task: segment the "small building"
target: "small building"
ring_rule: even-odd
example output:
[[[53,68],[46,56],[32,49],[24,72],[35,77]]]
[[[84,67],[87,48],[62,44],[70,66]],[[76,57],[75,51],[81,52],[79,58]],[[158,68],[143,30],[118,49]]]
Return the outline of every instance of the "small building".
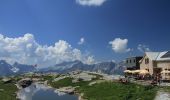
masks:
[[[139,57],[134,57],[126,58],[126,64],[127,70],[136,70],[140,69],[140,66],[139,61],[144,57],[137,56]]]
[[[170,76],[169,78],[170,74],[170,51],[166,51],[164,52],[146,52],[144,56],[140,61],[140,68],[141,70],[145,70],[149,71],[149,74],[152,75],[158,75],[158,74],[162,76],[163,80],[170,80]]]

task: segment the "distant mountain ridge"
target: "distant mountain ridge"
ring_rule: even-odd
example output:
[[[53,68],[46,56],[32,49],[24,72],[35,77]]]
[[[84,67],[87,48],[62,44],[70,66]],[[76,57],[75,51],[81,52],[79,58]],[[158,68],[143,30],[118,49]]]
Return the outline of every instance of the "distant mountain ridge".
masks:
[[[22,64],[15,62],[13,65],[9,64],[4,60],[0,60],[0,76],[12,75],[25,73],[30,72],[38,71],[39,72],[49,72],[66,73],[72,71],[78,70],[87,71],[97,72],[101,73],[112,74],[123,74],[124,69],[125,71],[125,65],[124,67],[125,63],[124,62],[116,63],[111,61],[109,62],[103,62],[95,64],[90,65],[82,63],[82,62],[78,60],[74,61],[67,62],[63,62],[50,67],[37,70],[34,65],[30,65]]]
[[[123,74],[123,72],[125,69],[124,63],[123,62],[116,64],[116,63],[111,61],[109,62],[103,62],[95,64],[90,65],[82,63],[81,61],[75,60],[77,61],[65,62],[58,64],[55,65],[47,68],[40,69],[39,71],[42,72],[51,72],[66,73],[72,71],[79,70],[86,71],[90,71],[102,73],[111,74]]]
[[[0,76],[4,76],[13,74],[14,72],[11,70],[12,68],[13,67],[4,60],[0,60]]]
[[[36,70],[34,66],[32,65],[30,65],[20,64],[16,62],[12,65],[8,63],[4,60],[0,60],[0,76],[5,76],[9,75],[22,74],[23,73],[32,72]]]
[[[18,69],[17,73],[24,73],[31,72],[36,70],[34,65],[32,65],[20,64],[16,62],[13,64],[14,69],[15,68]]]

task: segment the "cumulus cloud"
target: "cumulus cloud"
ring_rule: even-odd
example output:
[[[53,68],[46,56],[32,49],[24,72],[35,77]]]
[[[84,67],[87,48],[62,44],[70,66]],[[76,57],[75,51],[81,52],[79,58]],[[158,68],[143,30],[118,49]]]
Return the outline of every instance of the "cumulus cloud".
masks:
[[[139,44],[137,48],[140,52],[147,52],[151,51],[149,47],[145,45],[141,44]]]
[[[105,0],[76,0],[76,3],[84,6],[100,6],[105,2],[107,1]]]
[[[84,44],[85,43],[85,39],[83,37],[79,39],[81,40],[77,43],[80,45]]]
[[[128,48],[127,49],[128,39],[125,39],[118,38],[114,39],[114,40],[109,42],[109,43],[112,47],[112,50],[117,53],[121,53],[128,52],[132,49]]]
[[[89,64],[94,64],[95,62],[94,57],[92,56],[88,56],[90,57],[87,57],[86,63]]]
[[[86,56],[88,55],[82,54],[82,53],[79,49],[75,48],[74,48],[67,42],[63,40],[60,40],[53,45],[50,46],[46,45],[41,45],[37,42],[36,41],[33,34],[28,34],[30,33],[26,34],[22,37],[14,38],[4,37],[1,33],[0,36],[0,59],[2,59],[6,60],[11,63],[17,62],[25,64],[38,64],[39,66],[48,67],[48,66],[63,62],[64,61],[69,61],[80,60],[84,62],[84,63],[88,62],[88,57],[90,57],[90,55]]]

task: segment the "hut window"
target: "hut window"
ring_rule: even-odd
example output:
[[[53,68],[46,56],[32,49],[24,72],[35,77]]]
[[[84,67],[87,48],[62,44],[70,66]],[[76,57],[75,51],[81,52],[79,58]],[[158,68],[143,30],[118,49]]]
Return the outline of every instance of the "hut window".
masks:
[[[145,64],[148,64],[149,63],[149,59],[147,57],[145,60]]]
[[[125,62],[128,63],[128,60]]]
[[[136,61],[137,60],[134,60],[134,64]]]

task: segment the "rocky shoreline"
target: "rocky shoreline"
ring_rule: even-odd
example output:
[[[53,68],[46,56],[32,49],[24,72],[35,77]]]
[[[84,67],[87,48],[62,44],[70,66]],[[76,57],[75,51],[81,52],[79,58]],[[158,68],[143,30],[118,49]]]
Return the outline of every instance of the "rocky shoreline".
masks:
[[[74,95],[78,96],[78,100],[86,100],[81,97],[83,96],[82,93],[81,94],[76,92],[75,91],[75,87],[65,87],[58,89],[57,89],[53,87],[46,83],[48,82],[46,81],[42,82],[35,82],[31,84],[41,84],[45,85],[48,89],[54,89],[54,92],[60,95],[66,95],[64,94]],[[25,89],[22,87],[18,85],[20,84],[15,84],[18,89],[18,91],[16,93],[16,99],[18,100],[22,100],[20,96],[20,92],[19,94],[20,90]]]

